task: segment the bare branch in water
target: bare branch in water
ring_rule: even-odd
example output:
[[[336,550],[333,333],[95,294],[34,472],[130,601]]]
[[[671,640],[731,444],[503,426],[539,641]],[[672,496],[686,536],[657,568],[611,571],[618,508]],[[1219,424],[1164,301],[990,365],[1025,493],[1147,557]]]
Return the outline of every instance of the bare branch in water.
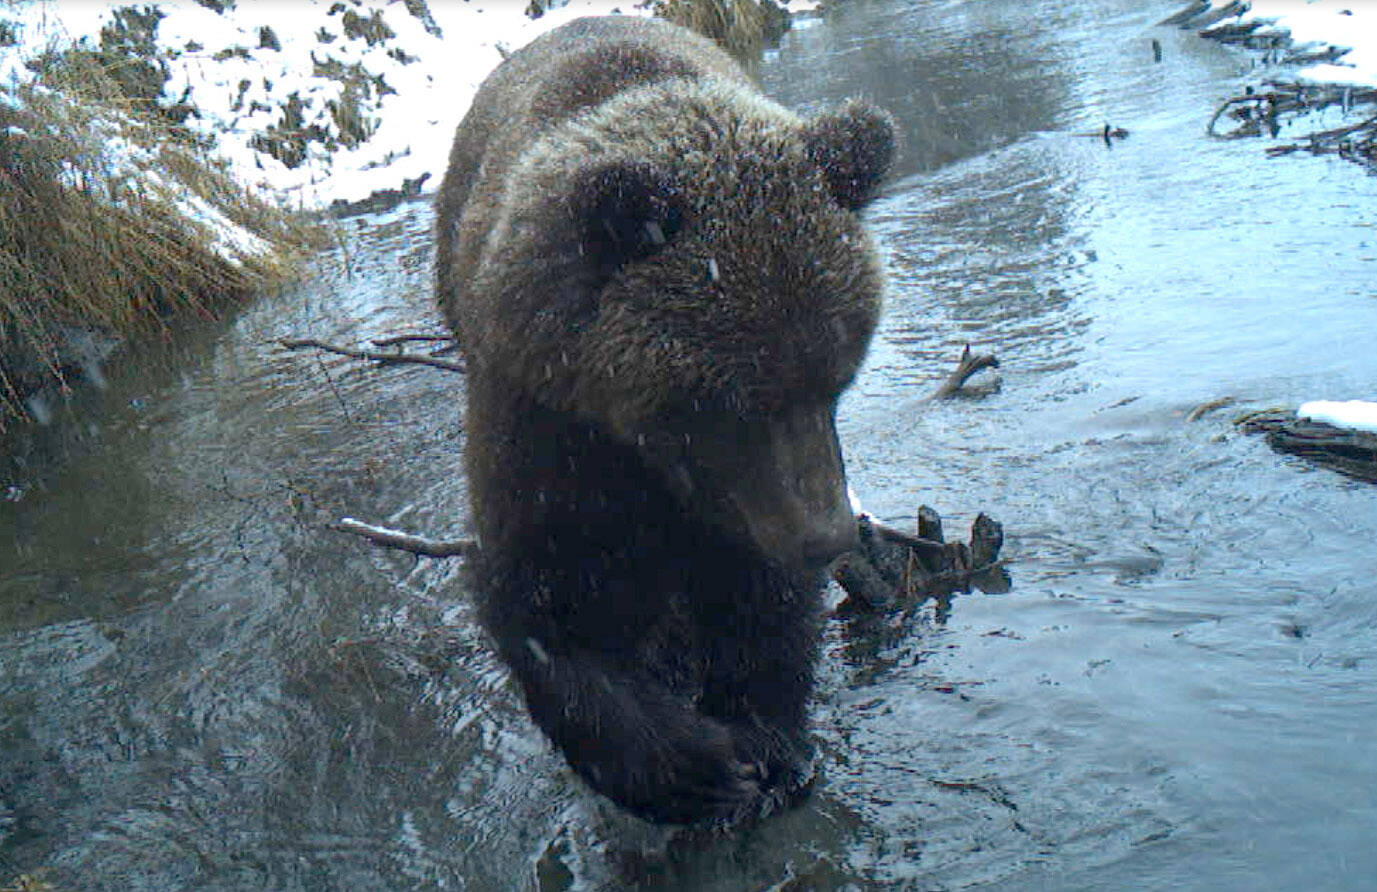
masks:
[[[952,397],[960,391],[967,380],[978,372],[986,368],[999,368],[999,360],[992,354],[972,354],[968,343],[964,348],[957,367],[943,384],[933,395],[932,399],[947,399]]]
[[[284,339],[279,342],[285,348],[294,350],[299,349],[313,348],[363,361],[375,362],[382,365],[394,365],[409,364],[422,365],[455,372],[465,372],[465,365],[461,362],[446,360],[426,355],[418,355],[401,352],[385,352],[361,350],[335,345],[312,338]]]
[[[434,334],[415,333],[392,336],[385,338],[374,339],[370,342],[376,346],[381,347],[396,346],[404,343],[415,342],[453,342],[454,338],[450,334],[438,333]]]
[[[1186,416],[1185,420],[1188,422],[1195,422],[1207,414],[1216,410],[1222,408],[1232,405],[1236,400],[1234,396],[1224,396],[1204,402],[1194,407]]]
[[[999,554],[1003,544],[1002,526],[982,513],[972,525],[969,543],[944,540],[940,518],[934,510],[924,505],[919,510],[916,536],[875,521],[869,514],[858,517],[859,546],[833,562],[831,574],[848,594],[848,600],[838,608],[841,613],[853,615],[909,608],[929,598],[946,599],[955,592],[968,592],[974,587],[988,593],[1008,592],[1011,581]]]
[[[330,529],[360,536],[377,545],[435,558],[444,558],[469,555],[478,548],[474,540],[435,540],[380,526],[365,523],[352,518],[347,517],[328,525]]]

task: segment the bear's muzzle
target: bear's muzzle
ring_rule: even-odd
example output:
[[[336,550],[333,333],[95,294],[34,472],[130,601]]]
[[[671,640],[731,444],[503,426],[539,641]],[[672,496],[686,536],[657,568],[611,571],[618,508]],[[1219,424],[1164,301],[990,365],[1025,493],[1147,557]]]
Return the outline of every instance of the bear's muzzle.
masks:
[[[750,439],[750,448],[734,469],[735,479],[729,482],[728,492],[750,538],[763,553],[790,568],[818,569],[857,545],[858,529],[848,496],[844,466],[830,406],[812,410],[796,411],[761,425]]]

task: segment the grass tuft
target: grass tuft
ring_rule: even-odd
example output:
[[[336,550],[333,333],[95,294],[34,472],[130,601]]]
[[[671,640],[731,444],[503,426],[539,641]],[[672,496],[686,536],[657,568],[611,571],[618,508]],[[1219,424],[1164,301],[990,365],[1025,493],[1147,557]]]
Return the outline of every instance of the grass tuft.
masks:
[[[183,317],[215,318],[226,303],[282,286],[291,275],[296,257],[315,240],[310,224],[252,196],[164,113],[151,113],[148,97],[128,94],[128,85],[90,52],[49,53],[40,61],[36,82],[0,89],[0,432],[10,422],[27,417],[24,396],[49,384],[65,389],[73,373],[90,372],[112,345],[165,332]]]
[[[653,12],[657,16],[686,27],[712,39],[738,58],[750,58],[758,54],[763,46],[778,39],[788,28],[788,14],[772,0],[655,0]]]

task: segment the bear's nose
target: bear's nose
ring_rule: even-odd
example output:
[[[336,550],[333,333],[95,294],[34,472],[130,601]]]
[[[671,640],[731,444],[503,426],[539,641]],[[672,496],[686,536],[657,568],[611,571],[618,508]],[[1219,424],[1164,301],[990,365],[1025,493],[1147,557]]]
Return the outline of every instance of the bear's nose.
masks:
[[[732,496],[752,539],[762,551],[785,564],[816,569],[857,546],[858,528],[849,500],[841,453],[829,406],[811,411],[798,411],[766,426],[751,443],[747,462],[742,463],[732,484]]]

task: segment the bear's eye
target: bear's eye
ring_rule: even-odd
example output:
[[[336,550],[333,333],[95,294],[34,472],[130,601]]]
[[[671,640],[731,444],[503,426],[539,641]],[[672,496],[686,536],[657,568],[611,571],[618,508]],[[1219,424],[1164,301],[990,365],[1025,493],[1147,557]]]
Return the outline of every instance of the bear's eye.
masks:
[[[610,273],[630,263],[648,258],[666,245],[680,225],[677,213],[668,215],[663,219],[648,219],[637,216],[623,216],[614,212],[600,214],[594,230],[585,238],[583,248],[585,255],[591,255],[605,273]]]
[[[625,265],[648,257],[669,243],[683,224],[682,200],[667,175],[652,165],[623,161],[613,161],[591,165],[574,176],[568,201],[579,233],[581,253],[592,261],[603,275],[608,275]]]

